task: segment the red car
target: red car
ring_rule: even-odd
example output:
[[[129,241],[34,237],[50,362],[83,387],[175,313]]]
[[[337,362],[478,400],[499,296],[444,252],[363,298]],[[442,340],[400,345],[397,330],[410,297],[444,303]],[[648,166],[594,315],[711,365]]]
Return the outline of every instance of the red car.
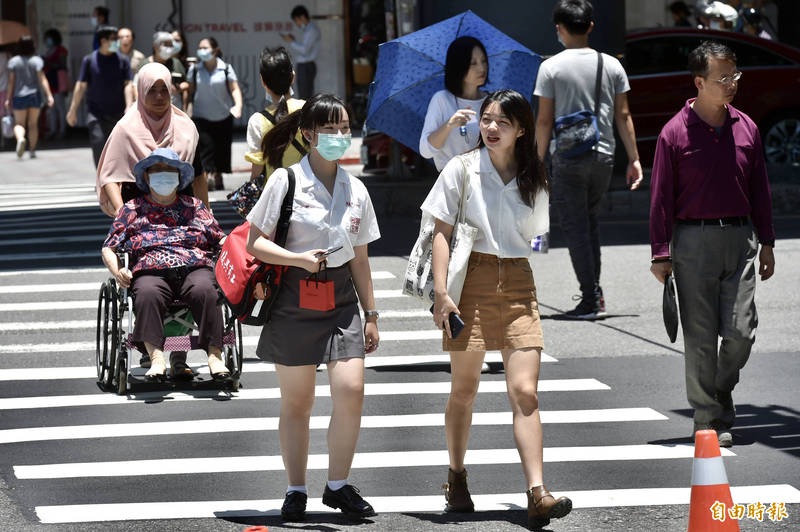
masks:
[[[643,165],[651,167],[655,149],[656,140],[663,126],[697,91],[687,68],[688,54],[704,40],[714,39],[730,47],[736,55],[738,68],[743,74],[738,84],[738,92],[732,103],[753,119],[760,129],[767,162],[777,165],[800,166],[800,49],[741,33],[683,28],[667,28],[632,32],[627,37],[623,63],[629,78],[631,89],[628,96]]]

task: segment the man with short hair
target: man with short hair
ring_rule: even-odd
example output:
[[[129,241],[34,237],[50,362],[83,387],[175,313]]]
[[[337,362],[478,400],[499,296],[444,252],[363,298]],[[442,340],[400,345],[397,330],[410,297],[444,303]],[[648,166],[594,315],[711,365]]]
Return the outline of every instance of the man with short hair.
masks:
[[[298,42],[292,34],[284,34],[283,37],[294,54],[294,64],[298,97],[305,100],[309,99],[314,93],[314,80],[317,72],[315,61],[319,52],[321,34],[319,28],[310,19],[308,10],[303,5],[298,5],[291,11],[291,17],[294,22],[303,32]]]
[[[552,149],[550,180],[552,203],[565,236],[571,260],[581,291],[579,304],[563,315],[570,319],[596,320],[606,317],[605,299],[600,284],[601,261],[600,244],[596,212],[610,182],[614,161],[615,141],[613,127],[615,122],[629,159],[626,174],[631,190],[638,189],[643,175],[636,144],[635,132],[626,94],[630,89],[624,69],[616,58],[590,49],[587,40],[594,26],[592,4],[587,0],[558,0],[553,11],[553,20],[559,41],[566,49],[543,62],[539,69],[534,94],[539,97],[536,130],[538,155],[544,161],[556,119],[578,112],[597,109],[596,117],[598,141],[580,153],[559,149],[564,144],[557,138]],[[598,69],[599,73],[599,102],[595,96],[598,92]]]
[[[133,73],[135,76],[137,74],[145,59],[145,55],[140,51],[134,48],[135,33],[129,28],[119,28],[118,35],[120,46],[119,52],[128,59]]]
[[[652,259],[651,271],[662,284],[667,274],[675,274],[684,339],[686,394],[694,411],[694,430],[716,429],[720,446],[732,446],[731,428],[736,420],[732,391],[751,352],[758,320],[754,300],[756,277],[755,256],[759,255],[759,273],[763,282],[773,276],[775,264],[771,197],[759,129],[749,117],[731,105],[742,73],[736,68],[736,56],[726,45],[706,41],[689,54],[689,65],[698,93],[663,128],[658,138],[652,174],[650,228]]]
[[[116,123],[133,101],[132,73],[128,59],[119,53],[118,29],[112,26],[99,26],[96,35],[100,43],[99,48],[83,58],[80,71],[67,117],[68,124],[73,127],[77,124],[77,111],[84,94],[87,93],[88,116],[87,123],[95,167],[97,167],[103,148]]]
[[[93,40],[93,50],[99,49],[100,45],[100,41],[97,35],[97,28],[108,25],[110,10],[104,6],[96,6],[93,10],[91,18],[92,28],[96,31]]]

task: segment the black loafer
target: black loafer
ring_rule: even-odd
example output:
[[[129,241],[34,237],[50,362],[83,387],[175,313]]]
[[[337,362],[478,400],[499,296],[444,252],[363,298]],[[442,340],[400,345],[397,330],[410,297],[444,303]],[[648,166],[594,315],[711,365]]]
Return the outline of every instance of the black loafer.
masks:
[[[286,492],[285,499],[281,509],[281,516],[284,521],[290,521],[295,522],[305,520],[305,515],[307,500],[307,494],[296,491]]]
[[[348,484],[336,491],[332,490],[326,485],[322,499],[323,504],[332,508],[339,508],[348,518],[361,519],[377,515],[372,506],[368,503],[360,496],[359,491],[356,487]]]

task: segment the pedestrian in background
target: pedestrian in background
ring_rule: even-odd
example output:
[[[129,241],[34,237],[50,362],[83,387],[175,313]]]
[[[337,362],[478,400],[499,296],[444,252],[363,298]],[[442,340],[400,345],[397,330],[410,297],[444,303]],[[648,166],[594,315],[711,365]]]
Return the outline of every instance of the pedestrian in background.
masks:
[[[0,118],[11,113],[11,109],[6,106],[9,73],[8,68],[8,62],[10,58],[6,45],[0,45]]]
[[[597,210],[610,182],[614,163],[615,140],[613,126],[615,122],[628,157],[626,179],[631,190],[637,189],[643,178],[636,142],[635,133],[626,93],[630,88],[624,69],[616,58],[589,48],[588,38],[594,27],[592,3],[587,0],[559,0],[554,7],[553,16],[558,40],[566,49],[541,63],[534,93],[539,98],[536,131],[538,155],[544,161],[556,120],[579,111],[598,109],[596,117],[598,140],[591,148],[579,154],[563,153],[557,150],[557,138],[551,151],[551,187],[553,206],[560,220],[581,292],[578,305],[563,315],[568,318],[590,320],[605,318],[607,314],[604,296],[600,283],[601,269],[601,254]],[[598,72],[601,86],[597,92]]]
[[[485,92],[480,89],[488,80],[489,68],[486,51],[482,43],[474,37],[464,36],[456,39],[448,47],[445,66],[445,89],[436,92],[429,103],[420,139],[419,150],[421,155],[426,158],[433,158],[438,171],[442,170],[451,158],[472,149],[477,145],[480,135],[476,111],[480,108],[486,96]]]
[[[112,26],[100,26],[97,31],[100,41],[100,47],[96,50],[83,58],[80,71],[67,117],[68,124],[74,128],[77,123],[77,111],[85,93],[88,107],[87,124],[94,162],[97,168],[105,144],[116,124],[133,102],[132,72],[127,58],[119,53],[118,29]]]
[[[60,32],[54,28],[46,30],[44,35],[46,50],[42,57],[44,62],[44,72],[53,93],[54,105],[47,113],[48,123],[48,132],[45,138],[64,138],[66,126],[66,98],[71,88],[68,66],[68,51],[62,44],[62,38]]]
[[[694,430],[716,429],[720,446],[729,447],[734,442],[730,429],[736,420],[732,392],[751,351],[758,321],[754,299],[757,272],[765,281],[773,275],[775,266],[773,250],[775,241],[770,190],[759,129],[749,117],[731,105],[742,73],[737,70],[735,53],[723,44],[706,41],[689,54],[689,67],[698,93],[663,128],[658,138],[652,175],[650,225],[652,260],[651,271],[662,284],[666,275],[674,272],[684,336],[686,393],[694,412]],[[755,258],[758,253],[760,266],[756,269]]]
[[[247,136],[248,153],[245,154],[245,159],[251,163],[251,179],[260,175],[269,176],[278,168],[286,168],[300,161],[306,154],[308,148],[300,130],[286,145],[277,147],[270,153],[265,154],[262,144],[266,134],[284,117],[301,109],[306,102],[291,97],[291,87],[295,74],[291,60],[284,47],[264,48],[260,58],[260,73],[262,84],[265,89],[267,106],[264,110],[254,113],[248,121]]]
[[[93,44],[93,51],[98,50],[101,44],[97,31],[99,27],[110,25],[109,22],[110,9],[104,6],[97,6],[93,9],[90,21],[91,21],[92,30],[94,31]]]
[[[177,29],[171,32],[172,40],[173,38],[174,57],[179,60],[187,71],[189,67],[188,58],[188,44],[184,32]]]
[[[165,66],[170,72],[173,86],[171,90],[172,105],[183,111],[185,110],[188,102],[188,83],[186,77],[186,70],[183,64],[178,58],[174,57],[175,53],[173,38],[171,34],[167,32],[160,31],[153,34],[153,54],[144,60],[143,65],[153,62],[159,63]]]
[[[142,52],[134,48],[135,34],[130,28],[120,28],[118,32],[118,37],[120,45],[119,52],[129,60],[130,66],[134,76],[138,73],[139,69],[146,58]]]
[[[474,505],[469,492],[464,459],[467,449],[474,402],[478,389],[483,361],[487,350],[499,350],[503,359],[507,389],[513,417],[513,432],[526,481],[529,527],[540,527],[571,512],[572,501],[564,497],[555,499],[543,484],[543,443],[537,391],[543,338],[532,271],[529,263],[532,239],[549,229],[547,181],[543,165],[536,155],[533,114],[529,102],[515,90],[500,90],[488,96],[480,108],[480,138],[477,148],[453,159],[446,165],[420,208],[435,219],[432,266],[435,292],[434,323],[443,332],[442,349],[450,352],[451,390],[445,413],[445,424],[449,463],[445,496],[447,512],[473,512]],[[459,305],[455,305],[447,290],[450,239],[458,216],[477,230]],[[455,338],[448,319],[452,312],[463,318],[464,328]],[[465,194],[465,172],[470,179],[464,214],[459,214],[460,196]]]
[[[318,94],[308,101],[301,110],[285,116],[265,137],[266,153],[273,147],[287,145],[300,129],[311,149],[308,155],[290,167],[295,179],[293,209],[285,248],[273,242],[283,200],[289,186],[287,170],[279,169],[269,178],[260,199],[247,217],[251,224],[247,250],[265,263],[289,265],[281,280],[282,287],[272,308],[270,321],[263,327],[256,353],[261,358],[275,363],[281,394],[279,433],[281,449],[289,483],[281,512],[283,520],[304,520],[307,500],[306,474],[309,446],[309,420],[315,396],[316,367],[321,363],[327,365],[333,409],[327,437],[329,457],[328,480],[322,498],[323,505],[341,509],[348,517],[360,519],[376,514],[348,479],[360,428],[364,391],[364,357],[378,347],[379,337],[367,246],[380,236],[374,209],[366,187],[337,164],[350,144],[350,114],[343,102],[334,95]],[[333,284],[333,308],[327,311],[308,309],[299,295],[311,272],[318,272],[324,262],[327,266],[319,276]],[[358,308],[359,300],[364,311],[365,324],[363,330]]]
[[[691,27],[693,26],[689,19],[691,14],[689,8],[685,2],[681,1],[675,1],[668,5],[673,21],[675,27]]]
[[[198,63],[190,67],[188,74],[190,101],[188,113],[192,118],[198,130],[199,140],[194,162],[195,175],[207,179],[208,190],[220,190],[224,188],[222,173],[231,173],[231,152],[233,119],[242,117],[242,96],[233,67],[222,60],[222,52],[215,37],[206,37],[199,42],[197,51]]]
[[[308,10],[303,5],[298,5],[291,11],[291,18],[302,33],[298,41],[292,34],[282,34],[283,39],[287,42],[295,56],[297,91],[300,99],[307,100],[314,94],[314,82],[317,71],[315,62],[318,56],[321,38],[320,30],[315,23],[311,22]]]
[[[48,82],[43,71],[44,64],[41,57],[35,55],[35,49],[32,38],[27,36],[20,38],[17,46],[16,55],[9,60],[8,65],[9,74],[7,94],[4,104],[7,108],[12,108],[15,122],[14,133],[16,140],[16,153],[19,160],[23,156],[26,146],[26,136],[31,159],[36,157],[35,150],[37,146],[39,133],[38,128],[38,122],[42,105],[40,89],[44,92],[46,107],[53,107],[54,101]]]
[[[187,115],[170,104],[171,76],[166,67],[155,62],[142,67],[137,78],[137,90],[141,97],[125,114],[113,129],[103,150],[98,167],[96,189],[100,207],[108,216],[115,217],[124,203],[140,195],[133,170],[136,163],[145,158],[156,148],[172,148],[185,163],[193,161],[198,138],[196,127]],[[207,190],[204,195],[204,182],[194,177],[192,190],[178,192],[182,194],[193,195],[208,205]]]

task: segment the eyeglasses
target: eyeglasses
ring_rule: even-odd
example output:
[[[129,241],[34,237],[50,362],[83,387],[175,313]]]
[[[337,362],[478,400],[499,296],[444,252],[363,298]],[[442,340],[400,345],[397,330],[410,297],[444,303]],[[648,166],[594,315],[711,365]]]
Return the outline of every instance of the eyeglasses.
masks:
[[[735,82],[738,82],[742,75],[742,71],[738,71],[733,74],[714,81],[716,81],[724,85],[731,85]]]

